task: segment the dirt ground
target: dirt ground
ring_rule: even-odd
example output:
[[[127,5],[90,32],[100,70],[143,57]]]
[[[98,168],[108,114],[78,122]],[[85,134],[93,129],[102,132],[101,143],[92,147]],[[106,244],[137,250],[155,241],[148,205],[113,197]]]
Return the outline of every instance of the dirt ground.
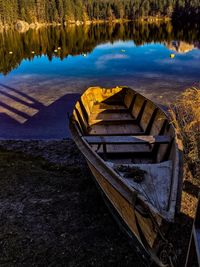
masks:
[[[113,220],[95,186],[88,169],[83,159],[75,147],[67,142],[63,142],[59,149],[57,145],[50,143],[43,146],[42,143],[26,144],[22,142],[17,142],[16,147],[20,150],[30,150],[35,156],[33,157],[23,153],[9,152],[1,148],[0,157],[0,267],[23,266],[107,266],[143,266],[133,247],[131,247],[127,239]],[[46,160],[35,155],[46,153]],[[57,148],[55,153],[55,145]]]
[[[134,247],[130,243],[127,237],[120,230],[110,214],[98,192],[83,158],[73,143],[67,139],[63,141],[0,141],[0,263],[0,267],[25,266],[137,266],[144,266]],[[197,197],[199,184],[189,178],[184,183],[182,207],[181,213],[178,217],[176,223],[170,226],[168,233],[169,240],[173,243],[179,262],[178,266],[184,266],[185,259]]]

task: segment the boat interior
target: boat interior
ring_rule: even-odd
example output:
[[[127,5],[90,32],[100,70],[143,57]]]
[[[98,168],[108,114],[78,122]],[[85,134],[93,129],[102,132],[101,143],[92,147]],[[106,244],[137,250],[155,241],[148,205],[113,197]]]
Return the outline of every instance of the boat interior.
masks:
[[[163,111],[151,101],[129,88],[124,88],[120,87],[109,89],[104,89],[92,87],[85,91],[76,105],[73,114],[74,119],[82,137],[89,145],[93,152],[98,154],[105,162],[105,164],[117,172],[124,180],[130,186],[139,192],[160,211],[169,209],[170,195],[173,177],[174,160],[176,156],[175,133],[174,128]],[[138,168],[142,170],[144,175],[142,181],[136,181],[128,177],[127,172],[134,168]]]

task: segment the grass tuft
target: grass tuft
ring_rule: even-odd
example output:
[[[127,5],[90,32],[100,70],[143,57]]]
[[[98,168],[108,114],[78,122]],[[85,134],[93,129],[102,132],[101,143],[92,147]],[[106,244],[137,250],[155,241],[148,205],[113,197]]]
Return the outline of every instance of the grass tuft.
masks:
[[[184,146],[184,158],[186,162],[193,177],[200,180],[200,89],[196,88],[189,88],[181,95],[171,109],[171,114],[176,127],[178,130]]]

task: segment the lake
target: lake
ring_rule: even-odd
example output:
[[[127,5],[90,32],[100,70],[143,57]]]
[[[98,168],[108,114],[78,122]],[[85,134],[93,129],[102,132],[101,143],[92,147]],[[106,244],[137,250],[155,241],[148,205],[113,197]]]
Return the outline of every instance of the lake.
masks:
[[[190,28],[187,24],[180,28],[174,26],[170,23],[149,24],[145,23],[126,23],[122,24],[104,24],[85,26],[51,27],[38,29],[20,33],[14,30],[0,31],[0,115],[0,139],[57,139],[69,137],[69,131],[67,125],[67,113],[70,113],[77,98],[89,86],[113,87],[117,85],[127,85],[138,91],[162,105],[167,105],[173,102],[177,96],[188,87],[199,84],[200,80],[200,31],[198,26]],[[169,57],[174,53],[174,58]]]

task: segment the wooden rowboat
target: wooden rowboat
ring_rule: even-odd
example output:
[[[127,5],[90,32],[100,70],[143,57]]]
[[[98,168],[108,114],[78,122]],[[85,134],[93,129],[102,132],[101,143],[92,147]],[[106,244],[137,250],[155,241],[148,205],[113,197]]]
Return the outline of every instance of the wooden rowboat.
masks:
[[[115,212],[135,241],[137,247],[149,266],[152,261],[159,266],[171,266],[173,255],[172,247],[168,243],[166,239],[164,230],[169,223],[174,221],[176,215],[180,208],[180,202],[182,179],[181,143],[179,142],[175,128],[165,113],[154,103],[128,87],[118,87],[110,89],[106,89],[95,87],[91,87],[85,91],[75,105],[70,121],[70,127],[73,139],[84,156],[92,172],[99,187]]]

